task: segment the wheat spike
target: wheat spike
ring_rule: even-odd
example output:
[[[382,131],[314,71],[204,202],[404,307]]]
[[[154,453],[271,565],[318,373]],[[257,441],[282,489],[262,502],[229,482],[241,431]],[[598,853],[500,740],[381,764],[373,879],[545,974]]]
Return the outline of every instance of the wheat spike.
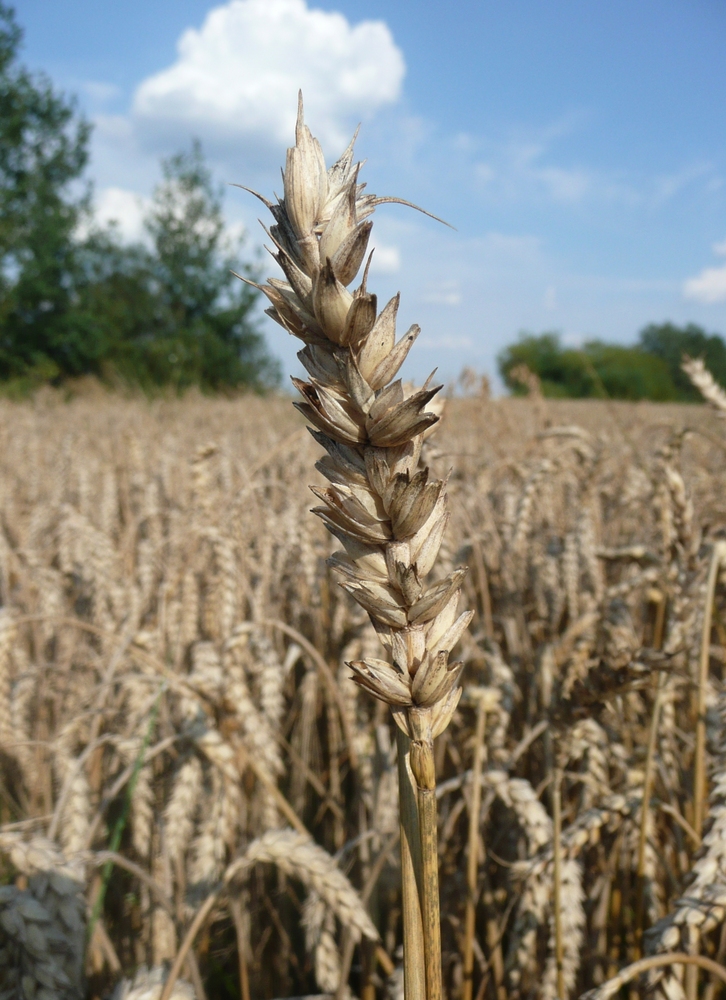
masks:
[[[191,756],[179,769],[164,813],[166,846],[172,866],[182,861],[193,832],[195,816],[202,789],[202,766],[197,756]]]
[[[334,859],[323,849],[308,838],[290,830],[282,829],[268,832],[250,844],[244,855],[244,866],[248,867],[255,863],[272,863],[285,873],[298,879],[309,888],[314,890],[345,927],[349,929],[356,941],[363,937],[377,941],[378,934],[357,894],[346,877],[337,866]]]
[[[726,393],[713,377],[706,367],[702,358],[690,358],[685,354],[681,366],[694,386],[698,389],[705,400],[710,403],[720,416],[726,415]]]

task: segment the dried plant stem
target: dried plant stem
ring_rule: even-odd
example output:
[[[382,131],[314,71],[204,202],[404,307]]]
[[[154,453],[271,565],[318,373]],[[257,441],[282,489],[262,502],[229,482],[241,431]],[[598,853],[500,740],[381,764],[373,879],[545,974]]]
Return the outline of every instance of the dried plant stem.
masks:
[[[240,988],[241,1000],[250,1000],[250,994],[248,968],[247,961],[247,949],[245,936],[243,915],[241,903],[238,898],[233,898],[230,902],[230,910],[234,921],[237,940],[238,960],[239,964]]]
[[[397,728],[396,734],[397,738],[401,843],[402,890],[403,898],[403,928],[404,986],[405,1000],[426,1000],[423,929],[418,881],[418,874],[421,870],[421,852],[417,796],[415,784],[410,766],[410,739]]]
[[[693,789],[693,826],[696,833],[702,837],[706,791],[706,766],[705,755],[706,733],[706,696],[709,668],[713,602],[720,568],[723,563],[726,546],[724,542],[716,542],[711,557],[706,588],[696,698],[696,714]],[[697,978],[694,965],[686,970],[686,995],[689,1000],[696,1000],[697,992]],[[694,927],[692,943],[694,953],[698,952],[700,935],[698,929]]]
[[[644,929],[645,861],[648,821],[654,774],[655,754],[663,692],[665,684],[665,674],[661,671],[657,675],[656,689],[649,730],[645,767],[637,862],[637,887],[634,954],[637,959],[642,955],[642,938]]]
[[[470,535],[472,551],[481,603],[481,608],[485,635],[490,639],[494,639],[494,627],[492,613],[492,607],[488,576],[484,559],[481,542],[468,511],[462,506],[461,510]]]
[[[675,807],[668,803],[659,803],[659,810],[674,818],[673,819],[693,842],[695,849],[699,848],[702,842],[702,838],[697,834],[693,828]]]
[[[553,803],[553,821],[554,903],[555,953],[557,980],[557,990],[558,1000],[565,1000],[564,967],[564,946],[562,932],[562,916],[561,912],[562,898],[562,855],[561,834],[562,830],[561,811],[561,790],[563,774],[560,766],[554,768],[552,799]]]
[[[262,621],[262,624],[270,625],[291,638],[307,653],[318,668],[321,676],[329,691],[340,713],[340,720],[345,740],[347,754],[352,768],[356,769],[358,763],[348,717],[339,687],[328,664],[311,642],[296,629],[281,621],[274,619]]]
[[[420,863],[419,884],[423,930],[427,1000],[442,1000],[440,913],[438,874],[438,844],[435,766],[430,711],[411,709],[408,721],[411,733],[411,747],[410,754],[411,768],[417,787],[418,815],[420,838]]]
[[[435,786],[433,787],[419,787],[418,793],[422,864],[422,905],[426,974],[427,1000],[441,1000],[442,992],[441,950],[438,867],[437,808]],[[433,762],[433,742],[429,748]]]
[[[484,756],[484,742],[486,715],[485,702],[480,697],[477,702],[477,710],[469,821],[467,871],[467,898],[465,916],[465,931],[463,965],[463,1000],[471,1000],[473,984],[474,936],[475,930],[476,899],[478,878],[479,818],[481,803],[481,773]]]
[[[708,676],[713,603],[718,574],[726,553],[726,543],[718,542],[714,545],[708,576],[706,590],[698,677],[697,682],[696,739],[694,771],[693,808],[693,826],[696,833],[701,837],[704,815],[705,787],[706,693]]]
[[[184,963],[198,933],[206,921],[225,885],[221,882],[207,897],[198,910],[179,948],[160,996],[159,1000],[169,1000]]]

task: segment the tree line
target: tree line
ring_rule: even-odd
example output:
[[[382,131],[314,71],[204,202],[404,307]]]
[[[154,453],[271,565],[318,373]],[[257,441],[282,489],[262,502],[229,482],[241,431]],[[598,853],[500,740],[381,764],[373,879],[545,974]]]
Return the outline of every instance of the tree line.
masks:
[[[499,371],[505,383],[514,394],[526,394],[527,388],[520,376],[523,366],[538,377],[543,395],[558,398],[608,398],[612,399],[699,402],[701,397],[681,368],[682,356],[701,357],[716,380],[726,386],[726,344],[720,335],[708,333],[694,323],[681,327],[667,323],[647,325],[640,333],[636,345],[622,346],[591,339],[579,348],[564,347],[556,331],[537,334],[523,333],[517,342],[504,349],[498,356]]]
[[[222,189],[214,184],[199,144],[162,162],[163,175],[145,218],[146,239],[130,245],[122,240],[117,226],[100,227],[93,222],[90,187],[82,181],[89,156],[90,127],[71,100],[56,92],[47,77],[31,74],[17,61],[22,34],[12,9],[0,1],[0,382],[21,391],[40,384],[89,374],[150,389],[167,386],[181,390],[194,384],[210,391],[242,387],[262,389],[279,381],[278,363],[267,352],[255,312],[257,291],[233,276],[232,270],[254,277],[254,268],[240,257],[240,244],[227,236],[222,215]]]

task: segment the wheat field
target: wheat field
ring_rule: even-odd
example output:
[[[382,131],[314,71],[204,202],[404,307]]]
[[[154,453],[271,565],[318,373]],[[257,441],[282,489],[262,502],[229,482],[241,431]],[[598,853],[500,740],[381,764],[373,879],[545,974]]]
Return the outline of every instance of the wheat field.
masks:
[[[381,654],[376,632],[325,562],[336,543],[310,511],[320,449],[287,398],[185,399],[150,403],[87,391],[68,402],[49,392],[28,403],[0,402],[0,998],[157,997],[219,997],[268,998],[312,995],[402,998],[400,858],[395,728],[388,709],[353,684],[347,662]],[[643,956],[679,951],[721,963],[726,956],[726,732],[725,668],[726,425],[705,407],[472,397],[449,399],[440,429],[425,444],[427,464],[448,483],[451,517],[435,574],[467,566],[463,593],[475,619],[459,645],[464,695],[450,726],[436,743],[443,976],[446,996],[493,1000],[574,997],[595,988],[603,998],[622,987],[617,972]],[[671,999],[713,998],[719,980],[693,966],[668,964],[629,985]]]

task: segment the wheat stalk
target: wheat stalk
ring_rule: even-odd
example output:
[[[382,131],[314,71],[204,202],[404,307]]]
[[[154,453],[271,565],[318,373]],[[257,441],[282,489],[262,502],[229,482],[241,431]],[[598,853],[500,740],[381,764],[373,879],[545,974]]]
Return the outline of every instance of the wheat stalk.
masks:
[[[447,727],[460,697],[457,682],[462,665],[448,659],[473,615],[456,615],[463,575],[459,570],[427,586],[425,580],[433,569],[448,518],[445,483],[432,478],[428,469],[419,467],[423,437],[439,418],[428,406],[439,389],[430,378],[421,390],[407,390],[396,376],[420,330],[415,325],[396,343],[397,295],[378,314],[376,296],[367,290],[368,259],[361,284],[352,294],[348,289],[364,261],[372,227],[371,214],[386,199],[364,194],[353,159],[353,143],[328,171],[321,149],[305,124],[300,97],[295,146],[289,149],[284,174],[284,199],[272,203],[258,195],[272,212],[275,223],[268,234],[276,246],[272,253],[288,280],[271,279],[260,287],[271,303],[270,316],[306,345],[299,355],[310,381],[293,380],[304,400],[295,404],[315,429],[314,435],[327,453],[316,465],[331,485],[325,489],[311,488],[322,504],[314,510],[344,547],[329,560],[342,576],[342,586],[369,615],[390,659],[351,660],[355,682],[392,708],[396,722],[410,744],[409,759],[417,794],[417,817],[403,811],[403,825],[412,824],[403,841],[420,840],[420,863],[413,847],[424,941],[427,998],[437,1000],[441,995],[441,974],[435,781],[433,739]],[[406,905],[407,923],[418,920]],[[408,982],[407,999],[418,1000]]]

